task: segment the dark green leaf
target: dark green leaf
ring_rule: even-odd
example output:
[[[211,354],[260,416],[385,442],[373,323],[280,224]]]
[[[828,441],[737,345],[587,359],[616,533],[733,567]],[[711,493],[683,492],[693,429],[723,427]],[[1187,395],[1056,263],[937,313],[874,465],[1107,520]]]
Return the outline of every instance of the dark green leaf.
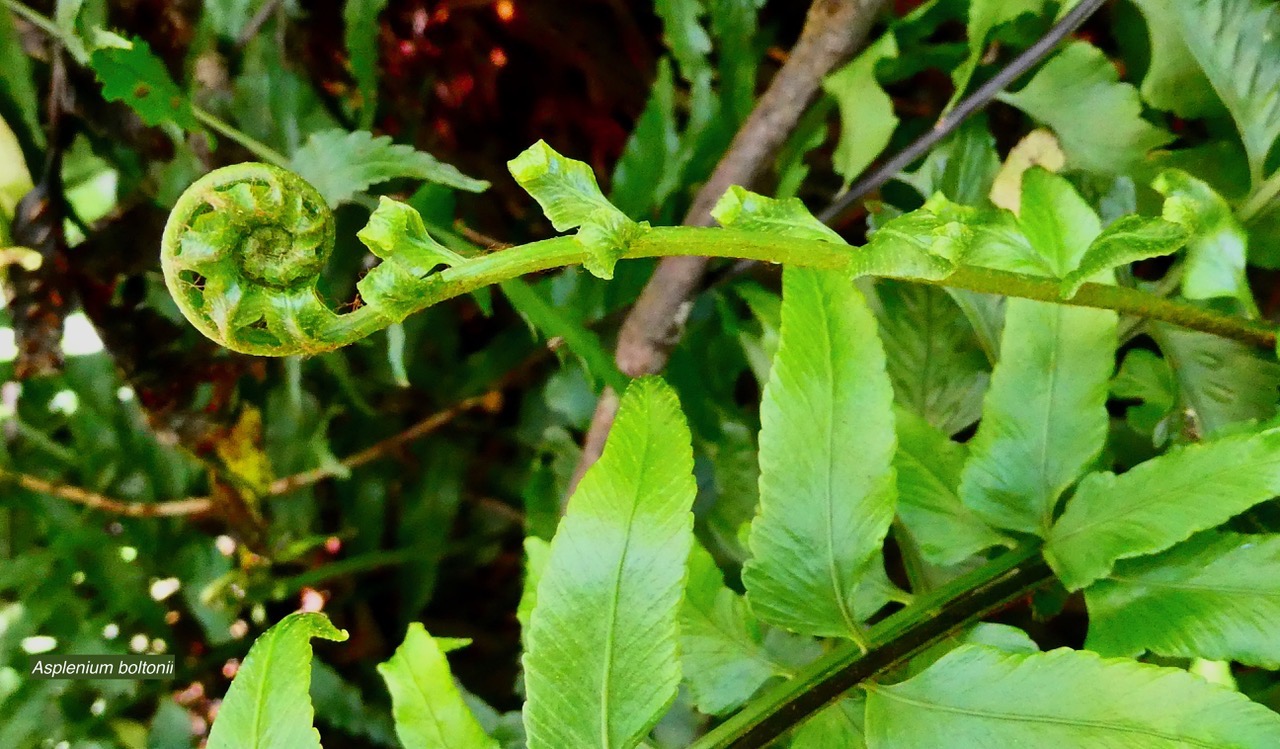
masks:
[[[359,117],[359,126],[363,131],[371,128],[376,113],[378,94],[377,67],[378,63],[379,15],[387,4],[387,0],[346,0],[343,10],[345,42],[351,69],[360,98]]]

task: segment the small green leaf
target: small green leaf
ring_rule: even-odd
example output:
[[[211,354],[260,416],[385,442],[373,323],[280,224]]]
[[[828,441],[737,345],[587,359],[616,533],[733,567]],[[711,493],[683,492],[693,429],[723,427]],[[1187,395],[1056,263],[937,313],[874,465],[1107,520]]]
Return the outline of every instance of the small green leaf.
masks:
[[[1163,656],[1227,660],[1269,669],[1280,668],[1280,536],[1206,532],[1159,555],[1120,562],[1108,578],[1100,580],[1085,590],[1089,614],[1088,647],[1104,655],[1137,656],[1146,651]]]
[[[523,659],[528,699],[524,715],[530,749],[562,749],[566,747],[636,747],[675,698],[680,675],[677,622],[688,555],[693,540],[691,507],[695,493],[691,439],[674,392],[656,377],[634,381],[623,396],[602,457],[584,476],[559,526],[537,590],[537,600],[526,636],[527,650]]]
[[[1100,50],[1084,42],[1073,42],[1049,60],[1020,91],[1000,95],[1001,100],[1013,105],[1054,130],[1067,154],[1069,165],[1075,168],[1107,174],[1124,174],[1144,158],[1148,151],[1169,142],[1172,136],[1142,119],[1142,107],[1138,92],[1133,86],[1119,82],[1117,70]]]
[[[680,649],[684,674],[699,711],[711,715],[722,715],[741,706],[771,677],[781,672],[779,666],[773,663],[764,647],[761,626],[751,615],[743,599],[725,586],[722,574],[709,553],[699,544],[695,544],[689,559],[689,576],[680,616]]]
[[[343,10],[345,44],[352,74],[360,96],[359,118],[358,123],[361,130],[370,130],[375,117],[378,94],[378,52],[379,16],[387,4],[387,0],[346,0]]]
[[[867,706],[867,744],[870,749],[936,749],[940,747],[1107,747],[1111,749],[1180,749],[1184,747],[1262,749],[1280,745],[1280,715],[1236,692],[1207,682],[1180,669],[1141,664],[1125,659],[1105,660],[1090,652],[1059,649],[1040,654],[1004,653],[993,648],[968,644],[952,652],[921,674],[897,685],[870,685]]]
[[[1257,310],[1246,276],[1248,249],[1248,234],[1236,219],[1230,205],[1206,183],[1180,170],[1171,170],[1160,173],[1152,186],[1166,197],[1163,212],[1164,218],[1185,227],[1190,233],[1182,282],[1182,294],[1191,299],[1209,299],[1219,297],[1236,298],[1247,313],[1256,316]]]
[[[370,217],[365,227],[357,233],[357,237],[380,259],[399,263],[416,276],[424,277],[441,265],[452,266],[464,260],[462,256],[442,245],[430,236],[419,212],[409,205],[381,195],[378,206]]]
[[[612,279],[614,265],[631,241],[649,228],[647,222],[638,224],[630,219],[604,197],[589,166],[582,162],[566,158],[540,140],[508,163],[509,169],[518,184],[537,201],[556,230],[562,232],[581,227],[577,238],[589,252],[589,258],[583,266],[602,279]]]
[[[313,134],[291,159],[290,169],[305,179],[317,189],[331,207],[335,207],[375,184],[398,178],[410,178],[428,181],[471,192],[480,192],[488,188],[488,183],[465,176],[454,167],[440,162],[429,154],[401,144],[394,144],[389,136],[376,136],[366,131],[349,132],[339,129],[331,129]]]
[[[757,194],[736,185],[729,188],[712,210],[712,217],[725,228],[771,233],[801,239],[810,239],[845,244],[844,240],[834,231],[816,219],[798,198],[776,199]]]
[[[1059,175],[1038,167],[1032,167],[1023,174],[1018,225],[1029,244],[1053,276],[1062,278],[1078,268],[1086,252],[1102,231],[1101,223],[1096,213],[1067,180]]]
[[[848,63],[825,78],[822,83],[824,90],[835,99],[840,112],[841,134],[832,158],[832,166],[844,179],[844,188],[848,187],[887,145],[899,121],[894,112],[893,102],[877,81],[875,73],[877,64],[881,60],[897,57],[898,49],[894,33],[887,32]]]
[[[189,99],[173,80],[161,60],[151,52],[148,44],[140,39],[134,39],[129,47],[108,46],[94,50],[90,56],[90,64],[103,87],[103,95],[108,101],[123,101],[147,124],[153,126],[172,121],[185,130],[195,130],[199,128]]]
[[[989,204],[988,196],[1001,166],[994,139],[989,130],[984,117],[976,116],[967,120],[947,140],[932,150],[915,172],[903,172],[896,179],[912,186],[924,198],[928,198],[939,191],[947,198],[961,205],[978,207]]]
[[[1280,83],[1280,11],[1274,3],[1263,0],[1179,0],[1171,3],[1172,13],[1180,23],[1183,39],[1236,122],[1246,149],[1255,186],[1261,179],[1268,155],[1280,132],[1280,97],[1275,93]]]
[[[1092,473],[1084,479],[1046,539],[1045,555],[1061,580],[1073,591],[1107,575],[1118,560],[1160,552],[1200,531],[1216,526],[1258,503],[1280,494],[1280,428],[1257,433],[1239,434],[1204,443],[1175,448],[1120,475],[1107,472]]]
[[[788,267],[783,272],[782,336],[761,403],[760,468],[760,504],[748,540],[752,555],[741,573],[752,610],[763,620],[796,632],[824,636],[861,637],[853,594],[880,548],[894,514],[895,488],[892,461],[895,446],[892,392],[875,320],[860,292],[840,273]]]
[[[919,209],[894,218],[875,230],[866,245],[853,251],[849,270],[854,278],[868,275],[907,279],[941,280],[949,276],[964,260],[973,246],[976,234],[972,227],[978,220],[978,211],[949,201],[937,194]]]
[[[953,441],[914,414],[899,410],[896,414],[898,446],[894,462],[896,468],[899,499],[898,512],[928,562],[941,566],[955,565],[982,551],[997,545],[1012,546],[1011,541],[993,529],[961,502],[958,492],[961,473],[967,454],[966,446]]]
[[[431,636],[421,623],[411,623],[403,642],[388,661],[378,665],[377,670],[386,683],[392,699],[392,711],[396,734],[403,746],[425,749],[497,749],[498,744],[486,734],[464,701],[451,673],[445,654],[450,649],[443,646],[457,643],[441,643]]]
[[[1120,218],[1109,225],[1088,247],[1078,267],[1063,278],[1061,292],[1063,299],[1071,299],[1089,279],[1104,272],[1136,261],[1173,254],[1187,241],[1190,233],[1184,226],[1161,219],[1154,219],[1133,215]]]
[[[345,642],[347,633],[334,627],[324,614],[299,612],[288,615],[256,640],[239,669],[221,705],[209,736],[208,749],[320,749],[320,737],[313,725],[313,709],[309,693],[312,655],[310,641],[314,637]]]

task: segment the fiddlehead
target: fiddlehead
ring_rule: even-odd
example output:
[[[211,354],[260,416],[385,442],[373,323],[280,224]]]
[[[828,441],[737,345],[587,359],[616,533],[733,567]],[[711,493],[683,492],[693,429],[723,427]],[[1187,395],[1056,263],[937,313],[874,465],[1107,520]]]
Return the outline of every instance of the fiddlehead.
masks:
[[[202,332],[225,347],[249,353],[279,353],[295,344],[307,350],[323,350],[324,333],[336,316],[319,298],[314,287],[334,245],[334,217],[315,188],[291,172],[268,164],[249,163],[222,168],[205,175],[182,194],[167,222],[162,243],[162,266],[168,286],[183,314]]]
[[[460,259],[427,237],[418,214],[403,204],[385,200],[360,238],[384,261],[357,284],[363,306],[342,315],[330,309],[316,291],[316,284],[334,245],[334,219],[322,196],[301,177],[273,165],[248,163],[218,169],[199,179],[181,196],[169,218],[162,241],[162,265],[167,285],[182,313],[203,333],[231,350],[260,355],[310,354],[339,348],[402,318],[419,307],[413,304],[434,288],[433,269]]]

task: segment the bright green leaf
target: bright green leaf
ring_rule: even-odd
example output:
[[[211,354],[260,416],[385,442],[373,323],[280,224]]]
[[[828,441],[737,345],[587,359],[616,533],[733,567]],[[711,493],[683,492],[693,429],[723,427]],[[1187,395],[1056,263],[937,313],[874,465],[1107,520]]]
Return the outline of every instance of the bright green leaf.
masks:
[[[916,415],[900,410],[896,415],[898,446],[895,458],[899,499],[898,512],[927,562],[941,566],[955,565],[982,551],[997,545],[1012,546],[1011,541],[993,529],[961,502],[958,492],[961,473],[967,454],[966,446],[953,441]]]
[[[840,112],[841,134],[832,158],[835,171],[843,177],[846,189],[887,145],[899,120],[894,113],[893,101],[884,91],[876,80],[875,72],[878,61],[898,56],[896,37],[889,31],[848,63],[825,78],[822,84],[825,91],[836,100]]]
[[[528,699],[524,716],[530,749],[589,747],[625,749],[636,746],[674,700],[680,676],[677,642],[677,621],[688,555],[693,539],[691,505],[696,492],[690,436],[674,392],[658,379],[637,379],[625,392],[601,459],[583,477],[553,540],[526,636],[527,650],[523,659]]]
[[[347,633],[334,627],[324,614],[298,612],[287,616],[260,636],[254,643],[238,671],[220,707],[208,739],[208,749],[320,749],[320,737],[313,725],[313,709],[309,693],[312,655],[310,641],[314,637],[345,642]]]
[[[952,203],[937,194],[919,209],[894,218],[875,230],[866,245],[851,252],[850,272],[854,278],[866,275],[910,279],[941,280],[950,275],[969,254],[977,235],[972,226],[979,217],[974,209]]]
[[[90,64],[103,87],[103,97],[110,101],[123,101],[147,124],[153,126],[172,121],[186,130],[196,130],[199,126],[194,114],[190,100],[172,79],[160,58],[152,53],[148,44],[140,39],[134,39],[130,48],[111,46],[95,49],[90,56]]]
[[[366,131],[347,132],[338,128],[313,134],[291,159],[290,168],[314,186],[333,208],[373,185],[397,178],[410,178],[428,181],[471,192],[480,192],[488,188],[488,183],[465,176],[454,167],[440,162],[429,154],[402,144],[394,144],[389,136],[376,136]]]
[[[880,548],[894,514],[895,488],[892,460],[895,447],[892,392],[875,320],[862,296],[843,274],[792,267],[784,269],[781,341],[761,403],[760,508],[751,528],[749,542],[752,555],[742,573],[752,610],[764,620],[793,631],[822,636],[860,637],[853,599],[856,587]]]
[[[587,164],[565,157],[540,140],[507,164],[517,183],[537,201],[556,230],[563,232],[579,227],[578,239],[591,255],[583,265],[596,276],[606,279],[612,278],[614,265],[630,242],[648,228],[648,223],[635,223],[608,201],[600,190],[593,172]]]
[[[445,247],[430,236],[420,214],[412,206],[381,195],[377,209],[370,216],[365,227],[358,232],[357,236],[375,256],[386,261],[398,262],[417,277],[424,277],[437,267],[455,265],[465,258]]]
[[[965,504],[997,527],[1041,535],[1047,530],[1062,492],[1071,485],[1098,456],[1107,435],[1108,417],[1105,406],[1116,346],[1117,315],[1109,311],[1071,308],[1032,300],[1012,299],[1008,301],[1000,357],[993,372],[979,428],[971,444],[971,455],[964,468],[959,492]]]
[[[1088,647],[1104,655],[1137,656],[1146,651],[1163,656],[1228,660],[1269,669],[1280,668],[1280,536],[1206,532],[1157,556],[1119,562],[1111,574],[1085,590],[1089,613]]]
[[[445,655],[447,651],[426,630],[421,623],[410,624],[403,642],[388,661],[378,665],[377,670],[386,683],[392,699],[392,711],[397,736],[403,746],[424,749],[496,749],[499,744],[486,734],[464,701],[454,681]]]
[[[1255,184],[1261,179],[1268,154],[1280,133],[1280,96],[1275,95],[1280,86],[1280,8],[1265,0],[1178,0],[1171,3],[1171,11],[1180,23],[1183,39],[1236,122],[1246,149]]]
[[[1257,433],[1232,435],[1210,442],[1177,447],[1118,476],[1107,471],[1087,475],[1047,537],[1045,555],[1067,588],[1076,590],[1108,574],[1117,561],[1162,551],[1200,531],[1214,527],[1254,505],[1280,494],[1280,428]]]
[[[1083,284],[1096,275],[1132,262],[1171,254],[1179,249],[1188,239],[1190,232],[1182,225],[1161,219],[1154,219],[1130,214],[1121,218],[1106,227],[1087,249],[1078,267],[1063,278],[1061,290],[1063,298],[1071,299]]]
[[[1107,174],[1123,174],[1144,158],[1148,151],[1169,142],[1172,136],[1142,119],[1142,108],[1138,93],[1131,85],[1119,82],[1117,70],[1100,50],[1084,42],[1073,42],[1049,60],[1019,92],[1002,94],[1001,98],[1054,130],[1067,154],[1069,165],[1075,168]]]
[[[810,239],[845,244],[844,240],[833,230],[816,219],[798,198],[776,199],[757,194],[736,185],[730,187],[711,211],[713,218],[725,228],[771,233],[801,239]]]
[[[530,618],[537,602],[537,588],[550,553],[550,543],[536,536],[529,536],[524,539],[523,545],[525,552],[525,572],[523,580],[522,593],[516,613],[523,634],[528,631]]]
[[[1090,247],[1102,231],[1100,220],[1094,211],[1064,177],[1038,167],[1031,167],[1023,175],[1018,225],[1031,247],[1043,260],[1052,274],[1060,278],[1076,270]]]
[[[377,66],[378,62],[379,16],[387,4],[387,0],[346,0],[343,10],[345,44],[353,77],[360,96],[359,119],[358,123],[361,130],[370,130],[375,117],[378,94]]]
[[[1280,745],[1280,716],[1235,691],[1213,685],[1182,670],[1137,663],[1126,659],[1106,660],[1088,652],[1060,649],[1041,654],[1004,653],[992,648],[970,645],[952,652],[919,676],[895,685],[870,687],[867,705],[867,742],[869,749],[936,749],[940,747],[1106,747],[1110,749],[1181,749],[1188,746],[1221,749],[1262,749]]]
[[[1161,173],[1153,183],[1154,188],[1166,196],[1163,213],[1165,219],[1183,225],[1190,233],[1182,282],[1183,295],[1191,299],[1207,299],[1219,297],[1231,297],[1238,300],[1246,312],[1256,315],[1257,310],[1246,276],[1246,265],[1248,253],[1248,235],[1235,217],[1229,204],[1206,183],[1180,170],[1171,169]]]
[[[761,626],[751,615],[743,599],[725,586],[722,574],[709,553],[696,543],[689,559],[689,576],[680,615],[680,650],[684,674],[699,711],[711,715],[720,715],[740,707],[771,677],[780,673],[781,669],[771,661],[764,647]]]

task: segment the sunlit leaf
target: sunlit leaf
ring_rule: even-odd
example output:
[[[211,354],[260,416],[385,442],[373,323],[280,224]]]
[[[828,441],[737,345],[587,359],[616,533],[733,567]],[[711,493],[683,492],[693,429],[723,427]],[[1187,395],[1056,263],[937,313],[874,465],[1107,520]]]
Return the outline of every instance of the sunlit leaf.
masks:
[[[677,642],[677,619],[692,536],[691,506],[696,491],[689,433],[674,393],[657,378],[634,381],[624,395],[602,456],[582,479],[558,528],[537,591],[537,601],[530,618],[524,662],[527,696],[524,717],[530,749],[560,749],[571,746],[635,747],[674,700],[680,675]]]
[[[496,749],[499,744],[486,734],[462,698],[452,676],[443,648],[420,623],[412,623],[403,642],[388,661],[379,665],[378,670],[386,683],[392,699],[392,711],[397,736],[403,746],[427,749]]]
[[[843,274],[790,267],[784,271],[781,339],[761,405],[760,467],[760,508],[751,528],[749,545],[752,555],[742,573],[752,611],[766,621],[796,632],[825,636],[858,636],[859,627],[853,601],[854,591],[884,539],[893,516],[896,495],[892,462],[894,447],[892,391],[874,319],[862,296]]]
[[[1162,551],[1200,531],[1214,527],[1258,503],[1280,494],[1280,428],[1228,436],[1209,442],[1174,448],[1166,454],[1143,463],[1121,475],[1105,472],[1087,475],[1047,537],[1045,554],[1067,588],[1076,590],[1108,574],[1117,561]]]
[[[219,709],[208,739],[208,749],[320,749],[320,737],[313,725],[313,709],[309,693],[312,655],[310,641],[314,637],[338,641],[347,640],[347,633],[334,627],[322,613],[295,613],[287,616],[259,637],[242,663]]]
[[[1247,535],[1207,532],[1156,556],[1119,562],[1109,576],[1085,589],[1089,613],[1088,647],[1104,655],[1137,656],[1147,651],[1164,656],[1228,660],[1269,669],[1280,667],[1280,537],[1272,535]]]

